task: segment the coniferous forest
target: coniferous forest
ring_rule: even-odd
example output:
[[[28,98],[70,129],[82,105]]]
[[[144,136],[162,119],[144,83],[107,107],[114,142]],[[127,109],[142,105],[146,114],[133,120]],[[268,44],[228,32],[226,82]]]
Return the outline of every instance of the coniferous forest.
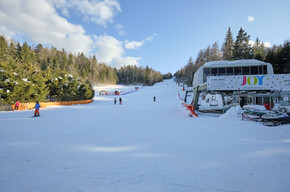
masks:
[[[283,45],[275,45],[269,48],[265,47],[264,43],[257,38],[253,45],[250,44],[250,36],[241,27],[235,40],[234,39],[230,28],[228,28],[224,42],[220,49],[217,42],[214,43],[206,48],[199,51],[197,57],[195,61],[190,56],[188,63],[174,74],[176,81],[185,83],[189,86],[192,86],[193,77],[195,72],[197,71],[199,67],[210,61],[225,60],[230,60],[251,59],[255,59],[270,63],[273,65],[274,73],[279,74],[290,73],[290,41],[286,40]]]
[[[118,83],[125,84],[132,84],[136,83],[150,85],[163,80],[161,74],[148,67],[144,68],[133,66],[122,67],[119,71],[103,63],[98,63],[96,56],[88,57],[81,53],[77,54],[67,53],[64,49],[58,50],[53,47],[49,49],[44,47],[39,43],[34,49],[25,42],[23,45],[12,40],[7,40],[2,36],[0,36],[0,104],[13,104],[18,100],[21,102],[48,101],[69,101],[91,99],[95,95],[92,86],[99,84],[114,84]]]

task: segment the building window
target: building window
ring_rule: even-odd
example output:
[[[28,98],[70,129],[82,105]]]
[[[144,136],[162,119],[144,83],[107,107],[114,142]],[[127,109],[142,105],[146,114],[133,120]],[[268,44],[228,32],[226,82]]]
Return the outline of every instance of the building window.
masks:
[[[203,75],[204,73],[203,78],[203,82],[206,82],[207,80],[207,76],[210,76],[210,68],[204,68],[203,71]]]
[[[263,65],[259,66],[259,74],[263,74],[263,66],[261,66]]]
[[[216,68],[211,68],[211,76],[218,76],[218,69]]]
[[[242,74],[245,75],[250,75],[250,67],[248,66],[244,66],[246,67],[242,67]]]
[[[264,103],[270,103],[270,98],[268,97],[264,97],[263,100]]]
[[[264,65],[263,68],[263,74],[267,74],[267,65]]]
[[[226,75],[225,70],[225,68],[218,68],[219,74],[219,76],[225,76]]]
[[[255,75],[259,74],[258,70],[258,66],[251,66],[251,75]]]
[[[263,105],[262,97],[256,97],[255,102],[256,105]]]
[[[234,75],[241,75],[241,67],[234,67]]]
[[[233,75],[234,73],[233,72],[233,68],[231,67],[227,67],[226,70],[226,74],[229,75]]]

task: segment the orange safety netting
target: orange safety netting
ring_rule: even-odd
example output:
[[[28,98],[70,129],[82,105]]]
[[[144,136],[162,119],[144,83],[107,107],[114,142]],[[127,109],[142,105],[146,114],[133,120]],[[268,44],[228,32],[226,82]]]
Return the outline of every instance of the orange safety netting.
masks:
[[[193,105],[189,105],[185,103],[184,102],[184,101],[181,97],[179,93],[178,94],[179,98],[181,101],[182,106],[186,107],[186,109],[190,111],[190,115],[193,116],[199,117],[198,116],[195,111],[194,108],[194,106]]]
[[[88,104],[93,102],[93,99],[91,99],[89,100],[72,101],[56,102],[40,102],[41,108],[44,108],[49,106],[64,105],[69,105],[84,104]],[[19,106],[18,110],[26,110],[33,109],[33,107],[34,107],[36,103],[20,103]],[[12,106],[11,104],[12,110],[14,110],[15,106],[15,104],[13,104]]]

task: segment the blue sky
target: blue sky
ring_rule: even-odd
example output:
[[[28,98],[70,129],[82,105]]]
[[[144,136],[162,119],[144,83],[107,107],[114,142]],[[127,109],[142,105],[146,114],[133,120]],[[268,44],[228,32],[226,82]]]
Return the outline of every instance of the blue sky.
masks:
[[[229,26],[235,38],[241,26],[250,35],[253,42],[257,37],[272,46],[281,44],[290,37],[290,0],[277,0],[273,1],[267,0],[206,0],[202,1],[190,0],[90,0],[18,0],[9,1],[0,0],[0,34],[21,42],[25,41],[33,45],[40,43],[48,47],[54,46],[59,49],[63,48],[73,53],[84,52],[87,56],[95,54],[98,60],[114,67],[118,67],[131,64],[141,66],[149,66],[163,73],[176,71],[188,63],[189,57],[195,59],[199,50],[203,49],[217,41],[221,47]]]

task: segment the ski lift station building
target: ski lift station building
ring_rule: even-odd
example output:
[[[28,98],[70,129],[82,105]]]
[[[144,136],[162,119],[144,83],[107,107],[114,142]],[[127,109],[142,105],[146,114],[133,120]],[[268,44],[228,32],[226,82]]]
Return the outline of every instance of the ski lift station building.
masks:
[[[198,101],[200,92],[218,92],[224,94],[233,94],[236,100],[232,103],[238,104],[242,99],[246,104],[259,105],[263,105],[267,104],[271,106],[271,104],[278,102],[284,105],[290,105],[290,74],[282,74],[276,75],[274,74],[272,64],[253,59],[249,59],[247,60],[225,61],[214,61],[206,63],[195,72],[193,80],[194,97],[193,102],[195,108],[198,108]]]
[[[249,75],[270,74],[274,74],[272,65],[270,63],[266,63],[262,61],[251,59],[252,60],[247,60],[225,61],[216,61],[208,62],[206,63],[202,66],[195,72],[193,82],[193,86],[194,88],[206,82],[207,82],[207,77],[210,76],[223,76],[244,75]]]

